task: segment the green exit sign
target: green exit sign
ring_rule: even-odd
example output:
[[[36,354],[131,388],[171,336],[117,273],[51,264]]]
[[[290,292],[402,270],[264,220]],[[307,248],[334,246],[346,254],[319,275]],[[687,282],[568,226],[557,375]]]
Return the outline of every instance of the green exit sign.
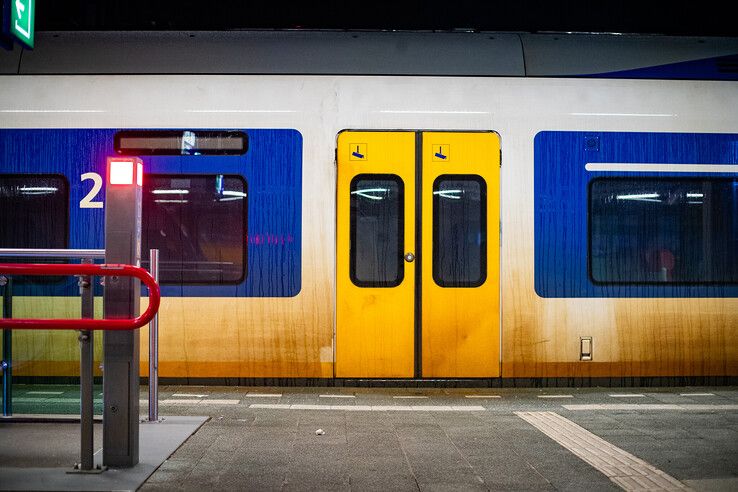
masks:
[[[35,0],[8,0],[10,3],[10,23],[9,30],[10,34],[16,38],[20,43],[29,48],[33,48],[35,31],[34,25],[35,13]]]

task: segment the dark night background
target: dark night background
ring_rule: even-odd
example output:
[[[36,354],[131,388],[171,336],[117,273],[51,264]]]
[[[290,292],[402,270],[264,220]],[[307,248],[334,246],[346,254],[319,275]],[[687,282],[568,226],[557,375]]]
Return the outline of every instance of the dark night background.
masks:
[[[451,0],[443,2],[435,0],[376,1],[336,0],[289,2],[282,0],[239,1],[235,0],[184,1],[98,0],[37,0],[36,30],[215,30],[238,29],[343,29],[388,30],[468,30],[546,32],[550,31],[605,32],[708,36],[737,36],[738,30],[735,16],[729,11],[730,1],[705,1],[563,0],[537,1],[525,0],[487,1]]]

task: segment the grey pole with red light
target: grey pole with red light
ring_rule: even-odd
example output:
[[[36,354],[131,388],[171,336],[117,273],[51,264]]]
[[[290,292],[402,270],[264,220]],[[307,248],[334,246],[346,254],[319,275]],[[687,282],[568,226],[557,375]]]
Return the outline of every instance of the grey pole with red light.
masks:
[[[140,333],[138,329],[127,331],[109,331],[104,333],[103,392],[103,465],[111,467],[133,467],[139,462],[139,421]],[[107,162],[107,178],[105,204],[105,263],[110,264],[123,264],[140,266],[143,164],[140,159],[133,157],[110,157]],[[104,317],[108,319],[136,317],[139,313],[140,293],[140,280],[123,277],[109,276],[105,278],[104,301]]]

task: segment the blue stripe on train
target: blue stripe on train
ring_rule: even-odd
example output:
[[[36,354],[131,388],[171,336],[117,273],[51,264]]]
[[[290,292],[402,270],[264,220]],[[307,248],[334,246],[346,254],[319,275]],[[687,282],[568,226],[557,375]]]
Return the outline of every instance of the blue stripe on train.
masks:
[[[286,297],[298,295],[301,286],[302,135],[295,129],[254,129],[245,131],[249,138],[249,151],[242,156],[142,156],[147,173],[161,173],[240,174],[247,180],[249,193],[248,222],[248,276],[240,285],[163,286],[163,296],[208,297]],[[66,175],[70,186],[70,219],[69,248],[102,248],[104,239],[104,209],[79,208],[79,202],[90,192],[92,180],[81,182],[81,174],[92,172],[105,176],[106,157],[115,155],[112,138],[119,129],[0,129],[0,173],[52,173]],[[60,284],[34,287],[32,293],[42,295],[74,295],[70,282]],[[104,189],[92,201],[104,201]]]
[[[543,131],[537,134],[534,142],[535,290],[540,297],[738,297],[738,285],[613,285],[599,285],[592,282],[588,270],[588,192],[590,181],[603,177],[692,177],[701,175],[690,173],[589,172],[585,170],[586,163],[734,164],[738,164],[738,135],[724,134],[705,134]],[[721,174],[711,176],[736,178],[736,173]]]
[[[681,80],[715,80],[738,81],[738,55],[730,55],[661,65],[648,67],[595,74],[585,75],[585,77],[598,78],[650,79]]]

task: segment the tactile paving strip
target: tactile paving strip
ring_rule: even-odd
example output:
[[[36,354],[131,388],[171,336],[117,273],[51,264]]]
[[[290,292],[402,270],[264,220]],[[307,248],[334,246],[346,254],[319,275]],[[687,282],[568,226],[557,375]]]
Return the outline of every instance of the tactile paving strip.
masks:
[[[646,462],[604,440],[571,421],[554,412],[514,412],[520,417],[602,473],[623,489],[629,491],[679,491],[690,490],[687,486],[669,475]]]

